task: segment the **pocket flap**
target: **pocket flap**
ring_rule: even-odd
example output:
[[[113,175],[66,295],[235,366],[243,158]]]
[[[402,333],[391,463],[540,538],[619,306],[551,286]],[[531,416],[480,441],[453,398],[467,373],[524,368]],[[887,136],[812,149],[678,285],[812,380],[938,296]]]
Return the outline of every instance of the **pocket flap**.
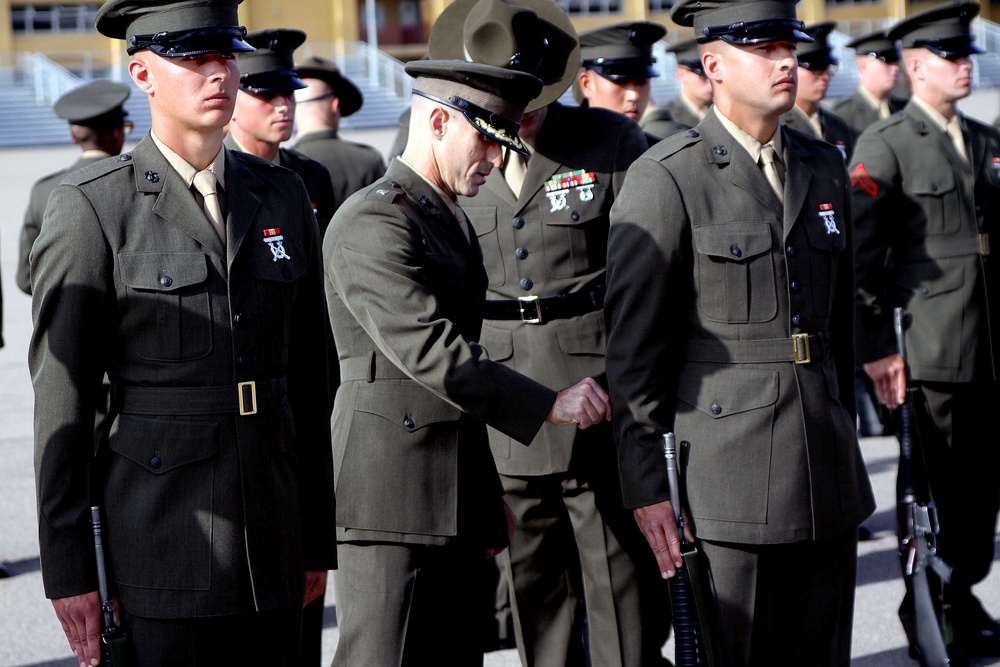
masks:
[[[560,349],[567,354],[576,355],[595,355],[604,356],[606,347],[606,339],[604,327],[603,313],[598,311],[579,320],[562,324],[549,324],[556,327],[556,335]]]
[[[168,292],[203,283],[208,278],[208,258],[202,253],[160,252],[144,252],[140,253],[120,253],[119,258],[122,280],[128,287],[138,290]]]
[[[717,365],[695,364],[687,364],[681,373],[677,389],[678,398],[716,419],[772,405],[778,400],[778,372],[734,369],[725,369],[720,371]]]
[[[497,207],[493,206],[462,206],[463,210],[466,214],[477,236],[482,236],[495,230],[497,226]]]
[[[513,357],[513,348],[512,333],[508,330],[494,327],[484,323],[482,327],[479,344],[486,349],[490,360],[495,361],[504,361]]]
[[[702,254],[730,261],[741,262],[770,251],[772,244],[771,225],[767,222],[735,222],[701,226],[693,228],[693,237],[696,249]]]
[[[427,389],[409,380],[389,380],[360,385],[355,401],[355,410],[379,416],[396,425],[405,431],[412,432],[436,423],[454,421],[460,419],[462,413],[460,409],[433,394]]]
[[[913,170],[912,179],[910,188],[913,193],[920,196],[939,196],[956,189],[956,184],[954,171],[948,167],[943,169],[931,169]]]
[[[116,423],[117,428],[111,434],[109,445],[111,450],[135,463],[153,474],[161,475],[182,466],[211,458],[218,451],[217,424],[213,421],[172,418],[167,419],[145,416],[121,414]]]

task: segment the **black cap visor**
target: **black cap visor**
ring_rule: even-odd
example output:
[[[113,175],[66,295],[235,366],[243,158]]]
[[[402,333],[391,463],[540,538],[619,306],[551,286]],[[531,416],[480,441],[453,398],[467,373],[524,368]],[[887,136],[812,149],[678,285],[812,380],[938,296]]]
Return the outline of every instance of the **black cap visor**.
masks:
[[[439,104],[443,105],[461,112],[471,125],[490,140],[523,155],[528,155],[528,152],[518,135],[520,123],[470,102],[458,96],[451,96],[447,101],[441,98],[414,88],[412,92]]]
[[[914,40],[911,46],[915,48],[926,48],[940,57],[947,60],[951,60],[972,55],[984,53],[985,51],[974,44],[974,36],[961,36],[941,39],[922,39]]]
[[[601,76],[612,81],[627,80],[643,80],[659,76],[659,72],[653,68],[655,58],[597,58],[582,60],[582,66],[597,73]]]
[[[700,60],[678,60],[677,64],[700,76],[704,76],[703,66]]]
[[[824,70],[832,66],[839,66],[839,60],[833,56],[829,50],[823,52],[804,54],[797,54],[797,63],[799,67],[813,71]]]
[[[248,31],[242,26],[213,26],[211,27],[136,35],[130,37],[127,52],[130,56],[140,49],[147,49],[162,57],[183,57],[219,53],[253,52],[255,48],[243,40]]]
[[[295,90],[307,88],[307,84],[299,78],[297,70],[293,69],[255,73],[242,74],[240,78],[240,89],[253,94],[260,95],[290,94]]]
[[[888,49],[890,50],[870,51],[866,53],[859,53],[856,55],[863,55],[880,61],[887,64],[891,64],[898,63],[901,59],[901,53],[896,49]]]
[[[804,32],[804,22],[796,19],[775,19],[771,20],[750,21],[718,26],[709,26],[704,29],[704,35],[698,38],[698,43],[704,43],[718,39],[733,45],[748,45],[776,41],[815,42],[814,38]]]

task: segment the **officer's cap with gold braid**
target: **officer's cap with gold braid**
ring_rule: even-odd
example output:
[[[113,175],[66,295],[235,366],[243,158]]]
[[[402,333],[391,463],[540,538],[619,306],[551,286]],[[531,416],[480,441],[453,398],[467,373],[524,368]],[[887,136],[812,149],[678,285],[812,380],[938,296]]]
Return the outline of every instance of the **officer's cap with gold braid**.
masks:
[[[886,30],[882,30],[863,35],[845,44],[849,48],[854,49],[857,56],[874,58],[890,64],[897,62],[901,59],[896,40],[890,39]]]
[[[674,53],[678,65],[683,67],[699,75],[703,75],[703,69],[697,39],[689,39],[674,44],[668,47],[665,51]]]
[[[557,100],[569,87],[576,77],[580,62],[580,48],[575,28],[566,13],[552,0],[456,0],[447,6],[433,24],[428,42],[428,56],[435,60],[465,60],[525,72],[543,80],[543,91],[528,104],[526,111],[537,110]]]
[[[611,81],[626,80],[644,80],[660,75],[653,67],[655,60],[652,53],[653,45],[666,35],[667,29],[662,25],[647,21],[630,21],[602,27],[580,33],[579,38],[581,48],[582,66]]]
[[[307,87],[305,82],[301,80],[294,63],[293,53],[296,48],[305,42],[306,33],[300,30],[290,29],[268,29],[248,33],[245,40],[257,50],[239,56],[240,75],[240,89],[258,95],[288,94],[295,90]]]
[[[970,32],[970,24],[980,11],[980,4],[973,2],[953,2],[920,12],[902,20],[889,30],[889,38],[899,40],[902,48],[925,48],[945,59],[953,59],[985,52],[974,44],[974,37]]]
[[[812,42],[813,38],[803,31],[804,23],[796,18],[795,7],[797,0],[680,0],[671,11],[671,19],[680,26],[693,27],[699,43],[721,40],[732,45],[746,45],[777,41]]]
[[[129,55],[145,48],[162,57],[178,57],[218,53],[252,52],[254,48],[245,42],[246,29],[239,25],[237,7],[243,0],[109,0],[99,10],[95,20],[96,30],[108,37],[126,40]]]
[[[448,60],[416,60],[406,64],[405,71],[414,78],[412,92],[434,102],[461,112],[471,125],[490,140],[527,156],[527,151],[519,137],[520,119],[528,102],[541,92],[542,81],[534,76],[519,71],[464,61]]]

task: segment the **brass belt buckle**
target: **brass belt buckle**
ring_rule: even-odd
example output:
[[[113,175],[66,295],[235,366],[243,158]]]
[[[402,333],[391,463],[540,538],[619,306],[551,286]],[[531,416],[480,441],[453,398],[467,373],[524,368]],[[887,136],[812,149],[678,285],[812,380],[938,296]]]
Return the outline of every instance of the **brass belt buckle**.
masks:
[[[238,384],[239,415],[243,416],[252,415],[257,414],[256,386],[254,381],[247,381]],[[246,406],[249,402],[249,407]]]
[[[981,256],[988,256],[990,253],[989,233],[979,233],[977,236],[977,241],[978,251]]]
[[[522,322],[529,324],[541,324],[543,319],[538,296],[530,296],[526,297],[518,297],[519,309]],[[533,307],[534,311],[533,317],[529,312],[526,312],[526,307],[529,309]]]
[[[811,362],[811,358],[809,342],[809,335],[804,333],[792,335],[793,351],[793,359],[795,364],[805,364]]]

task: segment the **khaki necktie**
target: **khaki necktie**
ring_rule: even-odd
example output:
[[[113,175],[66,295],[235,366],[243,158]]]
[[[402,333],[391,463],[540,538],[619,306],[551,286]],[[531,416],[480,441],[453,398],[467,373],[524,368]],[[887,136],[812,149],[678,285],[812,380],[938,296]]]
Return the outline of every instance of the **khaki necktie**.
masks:
[[[504,169],[504,177],[515,197],[519,197],[523,184],[526,172],[526,164],[527,158],[514,151],[509,151],[507,163]]]
[[[878,117],[881,119],[886,119],[891,115],[891,111],[888,103],[886,100],[882,100],[879,105],[878,110]]]
[[[969,162],[966,148],[965,141],[960,122],[957,116],[946,125],[946,130],[952,142],[955,149],[965,162]]]
[[[772,143],[768,143],[761,146],[761,160],[764,174],[778,197],[783,202],[783,166],[778,156]]]
[[[203,198],[203,210],[217,233],[225,243],[226,237],[225,220],[222,213],[217,190],[217,180],[215,174],[208,169],[196,173],[193,183],[194,187]]]

